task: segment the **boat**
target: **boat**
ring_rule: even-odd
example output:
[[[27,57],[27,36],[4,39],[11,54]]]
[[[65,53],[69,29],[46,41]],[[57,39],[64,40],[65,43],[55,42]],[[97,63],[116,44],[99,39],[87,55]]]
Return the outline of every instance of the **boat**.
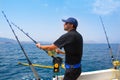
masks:
[[[108,69],[104,70],[100,70],[88,72],[82,72],[80,76],[79,76],[77,80],[120,80],[120,70],[118,69]],[[54,78],[52,79],[55,80],[63,80],[63,76],[64,78],[63,74],[62,76],[57,76]]]
[[[92,71],[86,72],[82,72],[80,76],[79,76],[77,80],[120,80],[120,61],[117,60],[113,62],[114,68],[102,70]],[[63,80],[63,76],[64,78],[63,74],[62,76],[57,76],[54,78],[52,79],[55,80]]]

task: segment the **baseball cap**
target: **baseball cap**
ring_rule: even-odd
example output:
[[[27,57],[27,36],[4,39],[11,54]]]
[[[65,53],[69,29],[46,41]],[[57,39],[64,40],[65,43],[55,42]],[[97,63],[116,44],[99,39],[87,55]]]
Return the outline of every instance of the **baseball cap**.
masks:
[[[66,22],[71,23],[75,26],[77,27],[78,26],[78,22],[75,18],[71,17],[67,19],[65,20],[66,19],[62,19],[63,22]]]

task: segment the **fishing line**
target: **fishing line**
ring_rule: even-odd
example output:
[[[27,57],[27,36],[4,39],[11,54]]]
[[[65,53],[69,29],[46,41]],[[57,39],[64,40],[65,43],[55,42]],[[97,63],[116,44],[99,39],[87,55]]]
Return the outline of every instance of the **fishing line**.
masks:
[[[19,45],[25,56],[29,64],[32,71],[33,71],[34,75],[37,80],[40,80],[40,78],[38,74],[32,64],[32,63],[28,57],[25,51],[18,38],[16,34],[15,33],[15,32],[12,27],[4,12],[3,10],[2,13],[4,16],[7,22],[13,33]]]
[[[103,21],[101,16],[99,16],[101,22],[105,35],[107,41],[108,47],[110,51],[110,55],[112,60],[113,63],[115,60],[113,56],[112,49],[110,44],[109,41],[105,28]]]

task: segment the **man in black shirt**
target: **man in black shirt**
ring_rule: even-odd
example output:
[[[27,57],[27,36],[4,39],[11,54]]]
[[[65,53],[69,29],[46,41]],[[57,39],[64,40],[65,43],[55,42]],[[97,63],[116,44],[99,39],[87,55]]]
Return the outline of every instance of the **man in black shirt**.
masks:
[[[81,72],[81,61],[83,49],[83,39],[80,33],[77,32],[76,29],[78,25],[78,23],[76,19],[71,17],[66,20],[61,20],[66,23],[64,25],[64,30],[68,32],[67,33],[63,35],[58,39],[51,45],[44,45],[44,46],[39,44],[39,43],[35,45],[39,48],[46,50],[56,50],[57,54],[58,53],[64,54],[63,52],[58,49],[58,48],[62,49],[60,48],[64,48],[65,52],[65,64],[66,69],[64,77],[64,80],[75,80],[80,76]]]

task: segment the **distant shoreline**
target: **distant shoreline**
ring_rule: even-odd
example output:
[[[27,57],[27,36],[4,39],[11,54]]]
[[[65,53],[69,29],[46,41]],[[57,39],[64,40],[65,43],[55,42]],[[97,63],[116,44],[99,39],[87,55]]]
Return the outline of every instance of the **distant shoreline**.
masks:
[[[12,43],[17,43],[17,41],[13,39],[0,37],[0,44],[4,44],[9,43],[7,44]],[[85,40],[84,44],[107,44],[107,41],[106,43],[100,42],[102,43],[98,42],[94,42],[93,41],[91,42],[86,41],[88,42],[86,42]],[[42,44],[52,44],[54,42],[50,41],[52,42],[46,41],[37,41],[40,42]],[[27,44],[31,43],[30,44],[34,42],[30,41],[21,41],[21,43],[29,43]],[[120,43],[109,43],[112,44],[120,44]]]

